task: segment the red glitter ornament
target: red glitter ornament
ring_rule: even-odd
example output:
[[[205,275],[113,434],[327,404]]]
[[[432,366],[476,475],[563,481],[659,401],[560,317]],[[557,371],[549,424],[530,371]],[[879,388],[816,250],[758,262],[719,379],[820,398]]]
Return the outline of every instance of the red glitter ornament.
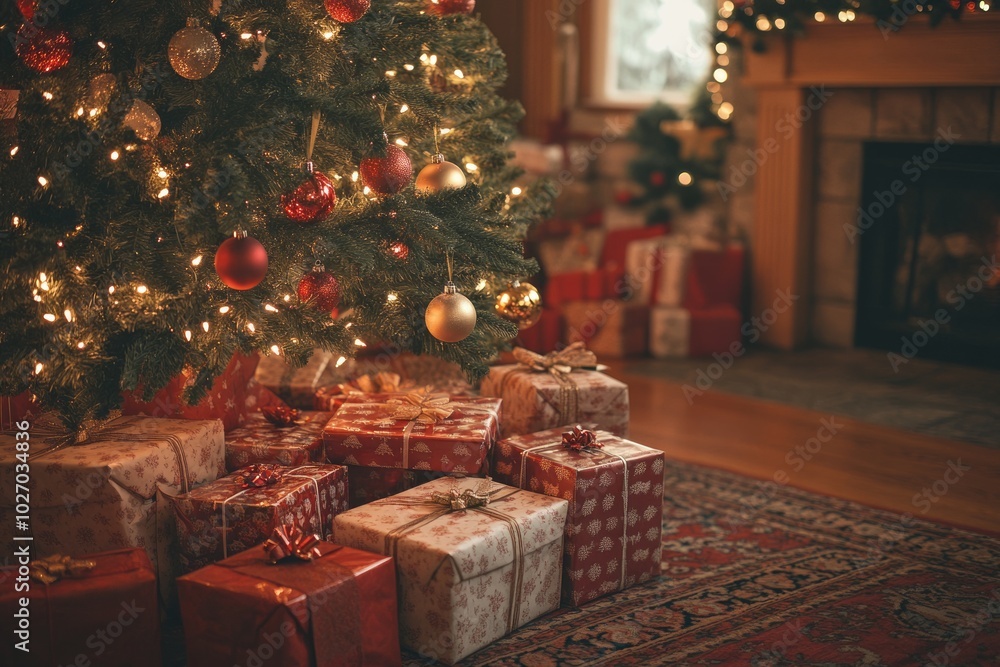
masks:
[[[313,270],[301,279],[297,288],[297,292],[299,300],[317,309],[334,315],[339,305],[340,297],[340,287],[336,278],[330,273],[326,271],[321,263],[317,263]]]
[[[73,44],[68,31],[35,27],[32,23],[25,23],[19,28],[15,42],[15,51],[27,67],[40,73],[48,73],[65,67],[69,62],[72,55]]]
[[[325,7],[332,18],[342,23],[351,23],[356,21],[362,17],[369,9],[371,4],[371,0],[325,0]]]
[[[391,144],[386,147],[386,157],[369,157],[362,160],[360,166],[360,172],[364,184],[376,193],[383,195],[389,195],[397,193],[407,186],[412,178],[412,164],[406,152]]]
[[[281,203],[284,211],[289,220],[302,224],[311,224],[325,219],[333,210],[337,201],[337,195],[332,181],[321,172],[313,171],[311,167],[306,169],[309,173],[307,180],[292,192],[282,196]]]
[[[427,6],[429,11],[434,14],[441,16],[461,13],[464,14],[470,14],[474,11],[476,4],[476,0],[428,0]]]
[[[37,7],[38,0],[17,0],[16,4],[20,12],[25,19],[31,20]]]
[[[222,243],[216,253],[215,260],[215,270],[224,284],[233,289],[240,290],[248,290],[259,284],[265,276],[268,268],[268,258],[266,250],[262,244],[252,237],[247,236],[246,232],[237,232],[237,234]]]
[[[409,249],[407,245],[398,241],[389,244],[387,249],[389,254],[395,258],[402,261],[407,259],[409,254]]]

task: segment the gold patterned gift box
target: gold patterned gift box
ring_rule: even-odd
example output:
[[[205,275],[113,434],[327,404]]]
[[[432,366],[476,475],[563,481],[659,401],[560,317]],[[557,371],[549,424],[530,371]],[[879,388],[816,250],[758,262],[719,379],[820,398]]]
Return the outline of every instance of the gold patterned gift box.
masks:
[[[567,508],[566,501],[482,480],[443,478],[336,516],[334,527],[336,543],[395,557],[397,563],[401,635],[404,646],[450,665],[559,606],[563,537]]]

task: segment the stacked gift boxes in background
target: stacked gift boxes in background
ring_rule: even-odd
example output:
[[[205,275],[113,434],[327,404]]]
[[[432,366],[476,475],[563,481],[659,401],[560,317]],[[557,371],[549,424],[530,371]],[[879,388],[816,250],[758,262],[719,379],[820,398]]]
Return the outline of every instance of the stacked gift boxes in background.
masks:
[[[73,639],[94,623],[76,607],[84,594],[107,601],[137,591],[145,613],[129,641],[119,644],[124,664],[155,664],[162,616],[166,633],[182,617],[188,665],[240,664],[260,653],[263,637],[282,637],[265,649],[286,665],[401,664],[400,645],[450,665],[560,605],[578,605],[654,577],[659,569],[663,454],[628,441],[628,387],[601,372],[597,357],[580,343],[544,356],[518,348],[514,364],[495,366],[478,392],[439,364],[395,357],[390,365],[357,361],[342,372],[331,359],[310,362],[306,375],[268,364],[270,376],[293,380],[267,384],[311,410],[296,410],[255,387],[262,411],[247,413],[248,401],[225,401],[224,386],[205,420],[127,416],[93,427],[84,439],[35,430],[33,448],[52,448],[32,463],[39,510],[32,515],[35,557],[50,556],[65,579],[44,584],[45,615],[63,630],[49,639],[52,660],[71,663],[81,648]],[[232,366],[232,391],[247,391],[255,358]],[[0,521],[13,526],[15,489],[3,488]],[[0,455],[10,467],[17,461],[17,438],[2,436]],[[438,375],[450,393],[426,385]],[[0,597],[4,613],[18,601]]]

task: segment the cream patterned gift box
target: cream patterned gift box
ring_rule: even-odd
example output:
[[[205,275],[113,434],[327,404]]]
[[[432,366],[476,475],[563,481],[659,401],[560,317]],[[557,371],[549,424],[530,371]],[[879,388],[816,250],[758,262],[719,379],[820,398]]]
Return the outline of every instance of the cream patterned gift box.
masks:
[[[155,566],[164,599],[171,600],[175,576],[179,571],[177,537],[172,506],[164,494],[177,495],[214,480],[224,473],[224,437],[222,421],[132,417],[123,417],[91,432],[86,443],[59,447],[50,436],[31,429],[31,532],[36,558],[57,554],[85,554],[134,547],[144,548]],[[5,532],[13,531],[15,516],[15,436],[0,435],[0,469],[13,471],[0,477],[0,520]],[[10,544],[12,536],[6,533],[2,540]]]
[[[401,636],[405,646],[450,665],[534,619],[559,607],[563,541],[568,505],[566,501],[478,479],[442,478],[402,493],[338,515],[333,523],[336,543],[395,557],[398,574]],[[480,502],[488,488],[489,501],[487,505],[457,509]]]

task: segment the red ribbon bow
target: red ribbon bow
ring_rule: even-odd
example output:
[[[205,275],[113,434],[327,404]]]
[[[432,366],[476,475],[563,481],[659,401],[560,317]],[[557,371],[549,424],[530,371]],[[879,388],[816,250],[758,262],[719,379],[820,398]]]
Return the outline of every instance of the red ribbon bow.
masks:
[[[597,441],[597,437],[594,432],[577,425],[573,429],[562,434],[562,442],[564,447],[578,451],[588,448],[602,448],[603,444]]]
[[[314,534],[305,534],[293,524],[289,524],[275,528],[270,538],[263,543],[263,548],[270,564],[276,564],[284,559],[293,557],[308,562],[322,555],[318,547],[320,540],[319,536]]]
[[[268,422],[279,428],[286,428],[294,425],[300,414],[298,410],[283,406],[277,405],[275,406],[269,406],[261,407],[260,411]]]
[[[282,474],[278,465],[270,464],[252,464],[247,466],[239,471],[237,480],[244,489],[252,487],[258,488],[277,484],[282,481]]]

